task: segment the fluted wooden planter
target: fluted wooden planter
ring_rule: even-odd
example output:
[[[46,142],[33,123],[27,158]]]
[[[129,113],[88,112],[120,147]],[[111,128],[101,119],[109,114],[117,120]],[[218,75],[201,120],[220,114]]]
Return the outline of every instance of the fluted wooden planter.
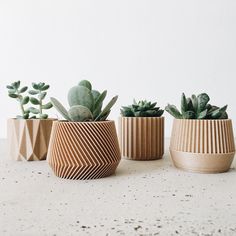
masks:
[[[48,162],[56,176],[69,179],[93,179],[105,177],[114,174],[115,171],[121,159],[121,156],[118,142],[116,130],[114,121],[88,122],[72,122],[56,121],[53,125],[52,133],[48,156]]]
[[[164,153],[164,117],[119,117],[119,136],[122,155],[124,157],[131,160],[138,160],[142,161],[151,160],[161,159]]]
[[[235,154],[235,150],[234,137],[233,132],[232,123],[230,119],[224,120],[195,120],[175,119],[173,125],[170,148],[171,157],[175,166],[188,171],[204,173],[216,173],[225,172],[229,170]]]
[[[7,124],[7,129],[8,151],[10,158],[16,160],[20,161],[22,160],[31,161],[46,160],[51,131],[52,124],[55,119],[8,119]]]

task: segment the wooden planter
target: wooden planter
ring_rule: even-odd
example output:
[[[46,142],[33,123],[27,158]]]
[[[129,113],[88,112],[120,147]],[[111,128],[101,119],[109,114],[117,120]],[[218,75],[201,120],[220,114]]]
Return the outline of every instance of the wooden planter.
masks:
[[[114,174],[115,171],[121,159],[121,156],[118,142],[116,130],[114,121],[94,122],[58,122],[54,122],[48,156],[48,162],[56,176],[69,179],[93,179],[105,177]]]
[[[122,156],[128,159],[133,160],[139,160],[143,161],[161,159],[164,153],[164,117],[120,117],[119,122],[119,130],[120,144],[122,152]]]
[[[47,153],[50,137],[52,125],[54,119],[43,119],[45,120],[37,119],[8,119],[7,123],[8,151],[10,158],[16,160],[20,161],[22,160],[31,161],[46,160]]]
[[[233,131],[232,124],[231,120],[195,120],[175,119],[173,125],[170,148],[171,157],[175,166],[184,170],[195,172],[206,173],[216,173],[225,172],[229,170],[235,154],[235,148]]]

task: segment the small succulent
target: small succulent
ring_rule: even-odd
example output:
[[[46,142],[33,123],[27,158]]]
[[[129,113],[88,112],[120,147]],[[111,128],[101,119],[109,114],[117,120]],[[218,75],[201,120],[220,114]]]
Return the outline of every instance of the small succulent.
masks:
[[[71,88],[68,93],[68,102],[70,107],[68,111],[56,98],[51,97],[51,101],[53,105],[64,118],[69,121],[79,122],[96,121],[105,121],[110,113],[112,107],[118,99],[118,96],[113,97],[109,103],[102,109],[104,100],[107,94],[106,90],[101,93],[97,90],[93,90],[90,82],[86,80],[81,80],[78,85]]]
[[[35,118],[43,119],[47,119],[48,115],[47,114],[43,114],[43,110],[45,109],[49,109],[52,107],[52,103],[50,102],[43,104],[43,101],[48,93],[45,91],[49,89],[49,86],[44,83],[32,83],[32,85],[33,89],[27,92],[31,95],[37,95],[37,98],[32,96],[24,95],[24,94],[28,89],[27,85],[21,88],[20,87],[21,82],[20,81],[16,81],[11,84],[12,85],[7,85],[8,93],[8,94],[11,98],[15,98],[20,103],[21,115],[18,115],[17,118],[30,119],[37,119]],[[38,105],[38,108],[33,107],[25,108],[25,105],[29,103],[29,101],[34,105]],[[34,115],[30,116],[31,112]]]
[[[156,102],[154,103],[148,102],[145,100],[137,102],[134,100],[133,104],[128,106],[123,106],[121,110],[121,115],[125,117],[161,117],[164,112],[164,110],[161,110],[160,107],[156,107]]]
[[[12,83],[11,84],[6,86],[8,90],[8,93],[9,97],[16,99],[19,102],[21,111],[21,115],[18,115],[17,118],[29,119],[29,115],[30,111],[25,108],[26,103],[27,105],[29,101],[29,96],[23,94],[28,90],[28,87],[26,86],[20,87],[21,83],[20,81],[17,81]]]
[[[37,118],[36,114],[37,116],[38,114],[38,118],[43,119],[47,119],[48,117],[48,115],[43,113],[43,110],[45,110],[49,109],[53,107],[52,103],[50,102],[43,104],[43,100],[44,100],[47,94],[47,92],[46,92],[49,88],[50,86],[42,82],[38,83],[32,83],[32,85],[33,89],[29,91],[29,95],[34,95],[30,97],[30,101],[33,105],[38,106],[38,108],[32,107],[31,106],[28,110],[35,115],[34,118]],[[34,96],[38,95],[37,96],[37,97]]]
[[[209,96],[205,93],[199,94],[198,96],[194,95],[191,96],[191,98],[186,98],[185,94],[183,92],[181,100],[181,113],[176,107],[176,106],[168,104],[165,109],[168,113],[169,113],[174,117],[178,119],[227,119],[228,115],[226,111],[227,107],[227,105],[221,108],[217,106],[212,105],[208,103],[210,100]]]

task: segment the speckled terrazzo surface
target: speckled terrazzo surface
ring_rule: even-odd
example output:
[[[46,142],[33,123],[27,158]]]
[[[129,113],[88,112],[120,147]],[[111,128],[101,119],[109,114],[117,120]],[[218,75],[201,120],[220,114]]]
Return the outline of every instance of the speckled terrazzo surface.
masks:
[[[235,160],[229,173],[208,175],[188,173],[175,169],[170,161],[167,150],[163,160],[147,162],[140,162],[123,160],[118,168],[116,175],[108,178],[89,181],[76,181],[66,180],[55,177],[45,161],[39,162],[17,162],[8,160],[6,155],[5,140],[0,140],[0,235],[24,236],[63,235],[93,235],[97,236],[140,235],[236,235],[236,165]]]

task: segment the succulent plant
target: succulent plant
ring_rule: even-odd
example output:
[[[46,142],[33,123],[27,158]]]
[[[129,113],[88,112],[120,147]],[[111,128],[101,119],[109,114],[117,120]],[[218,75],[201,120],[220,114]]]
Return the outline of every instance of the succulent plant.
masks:
[[[109,103],[102,109],[104,100],[107,94],[106,90],[101,93],[96,90],[92,90],[92,86],[90,82],[86,80],[81,80],[78,85],[73,87],[69,90],[67,98],[68,98],[68,102],[70,107],[68,111],[56,98],[51,97],[51,101],[53,105],[64,118],[69,121],[79,122],[94,121],[105,121],[110,113],[112,107],[118,99],[118,96],[113,97]]]
[[[198,96],[194,95],[187,99],[184,93],[182,94],[181,103],[181,113],[176,107],[176,106],[168,104],[165,109],[168,113],[169,113],[174,117],[178,119],[227,119],[228,115],[226,111],[227,107],[227,105],[221,108],[220,107],[209,104],[210,99],[208,95],[205,93],[199,94]]]
[[[32,95],[29,100],[32,104],[37,106],[38,104],[38,108],[32,107],[31,106],[28,110],[35,115],[34,118],[38,118],[37,117],[41,119],[47,119],[48,117],[48,115],[43,113],[43,110],[47,110],[53,107],[52,103],[50,102],[43,104],[43,100],[44,100],[47,94],[47,92],[46,92],[50,87],[50,86],[42,82],[38,83],[32,83],[32,85],[33,89],[29,91],[29,94]],[[37,97],[34,96],[38,95],[37,96]]]
[[[19,81],[17,81],[12,83],[11,84],[6,86],[8,90],[8,93],[9,97],[16,99],[19,102],[21,111],[21,115],[18,115],[17,118],[29,119],[29,115],[30,111],[25,108],[26,103],[27,105],[29,101],[29,96],[25,96],[24,94],[28,89],[27,85],[20,88],[21,82]]]
[[[145,100],[137,102],[134,100],[133,104],[128,106],[123,106],[121,110],[121,115],[125,117],[161,117],[164,112],[164,110],[161,110],[160,107],[156,107],[156,102],[154,103],[148,102]]]
[[[8,93],[9,97],[14,98],[20,103],[21,115],[17,115],[17,118],[30,119],[40,118],[41,119],[47,119],[48,115],[42,113],[43,109],[50,109],[52,106],[51,102],[44,104],[43,105],[43,101],[48,93],[45,91],[49,89],[49,85],[45,85],[45,83],[37,83],[39,84],[33,83],[32,85],[34,90],[30,90],[29,93],[31,95],[38,95],[38,97],[37,98],[33,97],[29,97],[28,95],[24,96],[24,93],[28,90],[28,86],[23,86],[21,89],[20,86],[21,82],[20,81],[16,81],[11,84],[12,85],[7,85]],[[38,108],[33,107],[25,108],[25,105],[29,103],[29,100],[33,105],[37,105],[40,107]],[[30,116],[31,112],[34,115]]]

